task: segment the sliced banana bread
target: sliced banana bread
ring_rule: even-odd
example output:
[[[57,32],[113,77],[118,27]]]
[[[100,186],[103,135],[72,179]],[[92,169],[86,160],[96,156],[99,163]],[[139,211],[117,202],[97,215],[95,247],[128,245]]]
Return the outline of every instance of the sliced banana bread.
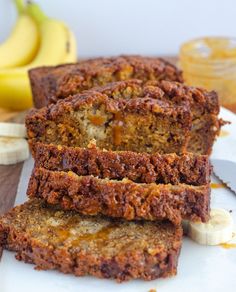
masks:
[[[69,210],[75,210],[82,214],[89,215],[93,215],[102,214],[107,216],[123,218],[130,220],[138,219],[155,220],[160,220],[167,219],[176,224],[180,224],[181,219],[186,219],[205,222],[209,219],[210,197],[210,189],[209,184],[198,186],[192,186],[184,184],[173,185],[169,184],[154,184],[156,183],[147,184],[135,183],[127,179],[121,181],[105,179],[100,179],[93,176],[79,176],[72,172],[64,172],[52,171],[41,168],[35,168],[32,173],[29,183],[27,193],[29,197],[36,197],[44,199],[48,203],[56,205],[60,205],[62,209]]]
[[[53,67],[43,67],[29,70],[29,74],[34,101],[36,108],[40,108],[51,103],[54,103],[58,100],[96,86],[102,86],[111,82],[125,80],[135,78],[146,81],[151,80],[169,80],[182,82],[182,76],[181,71],[167,61],[159,58],[136,56],[119,56],[117,57],[92,59],[74,64],[70,64]]]
[[[57,102],[39,110],[32,110],[26,118],[26,124],[29,138],[35,141],[60,145],[75,146],[86,147],[91,139],[96,139],[98,148],[104,148],[108,150],[128,150],[137,152],[158,153],[180,153],[185,152],[190,134],[192,115],[189,108],[189,102],[182,96],[173,92],[168,97],[168,91],[163,87],[145,85],[142,81],[136,80],[130,80],[113,83],[106,86],[93,89]],[[175,85],[182,88],[183,84]]]
[[[119,282],[127,280],[141,278],[139,279],[150,280],[158,278],[171,276],[176,274],[178,258],[181,248],[182,230],[180,226],[175,226],[168,222],[136,222],[117,220],[100,217],[82,216],[74,212],[64,212],[56,208],[46,207],[40,200],[34,199],[20,206],[16,207],[0,218],[0,247],[8,249],[17,253],[16,258],[27,263],[32,263],[36,265],[36,269],[43,270],[55,269],[65,273],[71,273],[78,276],[92,275],[101,278],[114,278]]]
[[[31,143],[31,150],[37,167],[42,167],[49,170],[62,171],[72,171],[80,176],[92,175],[100,178],[104,178],[120,180],[126,178],[139,183],[152,183],[175,184],[184,183],[192,185],[202,185],[210,182],[211,167],[209,161],[208,156],[190,153],[179,155],[173,153],[169,154],[161,154],[157,153],[153,154],[130,152],[132,151],[110,151],[102,150],[96,147],[95,141],[91,141],[87,148],[71,147],[50,144],[46,144],[39,142]]]
[[[213,144],[215,139],[219,134],[221,126],[225,123],[220,119],[218,119],[219,109],[220,109],[219,104],[218,95],[213,91],[210,92],[201,88],[192,87],[184,85],[179,83],[163,81],[159,82],[152,82],[153,86],[158,85],[165,93],[164,97],[168,97],[170,99],[177,105],[181,104],[181,102],[188,101],[192,116],[192,123],[190,134],[190,138],[187,147],[187,151],[201,154],[205,154],[209,155],[211,153]]]
[[[137,56],[119,56],[121,57],[93,59],[79,63],[54,67],[45,67],[33,69],[29,72],[35,104],[38,108],[53,102],[54,103],[58,100],[94,87],[104,85],[110,82],[135,78],[140,79],[149,84],[160,83],[161,80],[165,80],[182,82],[182,76],[180,71],[175,67],[162,59]],[[172,84],[167,82],[164,89],[169,97],[174,97],[178,103],[181,97],[190,101],[192,114],[192,128],[190,140],[188,144],[188,151],[204,154],[210,154],[215,137],[219,134],[219,131],[222,121],[217,118],[219,111],[218,96],[213,92],[208,92],[201,89],[193,88]],[[156,96],[153,98],[160,98],[160,96]]]

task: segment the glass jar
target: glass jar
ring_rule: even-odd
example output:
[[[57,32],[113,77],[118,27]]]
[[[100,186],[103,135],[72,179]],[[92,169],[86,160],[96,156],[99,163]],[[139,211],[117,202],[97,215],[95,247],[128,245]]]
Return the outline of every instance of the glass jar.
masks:
[[[183,71],[183,77],[186,84],[205,88],[209,90],[214,90],[218,93],[221,105],[235,112],[236,112],[236,39],[223,37],[207,37],[205,38],[196,39],[183,44],[180,50],[180,66]]]

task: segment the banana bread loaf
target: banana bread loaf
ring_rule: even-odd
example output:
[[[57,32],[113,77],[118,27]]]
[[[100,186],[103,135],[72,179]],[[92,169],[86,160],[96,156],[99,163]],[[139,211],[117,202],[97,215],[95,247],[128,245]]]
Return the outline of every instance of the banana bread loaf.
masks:
[[[36,108],[40,108],[51,103],[55,103],[59,99],[61,99],[73,94],[79,93],[95,86],[102,86],[111,82],[137,78],[145,81],[152,80],[169,80],[182,82],[182,76],[181,71],[167,61],[159,58],[136,56],[119,56],[117,57],[92,59],[74,64],[70,64],[53,67],[43,67],[29,70],[29,74],[34,102]]]
[[[198,186],[192,186],[184,184],[175,185],[167,184],[145,184],[135,183],[127,179],[121,181],[105,179],[101,179],[91,176],[79,176],[72,172],[64,172],[52,171],[41,168],[35,168],[32,173],[28,187],[27,193],[29,197],[37,197],[43,199],[48,203],[56,205],[60,205],[62,209],[69,210],[75,210],[82,214],[89,215],[93,215],[102,214],[107,216],[123,218],[130,220],[138,219],[155,220],[163,220],[167,219],[171,221],[175,224],[180,224],[182,219],[186,219],[205,222],[209,219],[210,197],[210,189],[209,184]]]
[[[95,86],[107,84],[109,82],[120,80],[126,80],[132,78],[137,78],[142,80],[148,84],[159,84],[161,80],[166,80],[182,82],[182,76],[180,71],[175,67],[162,59],[137,56],[121,56],[121,57],[93,59],[79,63],[54,67],[45,67],[33,69],[29,72],[35,104],[38,108],[74,94],[79,93],[86,89],[89,89]],[[177,95],[189,100],[191,104],[192,116],[192,130],[190,134],[190,141],[188,144],[188,151],[204,154],[210,154],[215,137],[219,134],[220,127],[222,123],[217,117],[219,110],[218,96],[213,92],[208,92],[200,89],[188,88],[166,82],[166,88],[170,97]],[[180,101],[178,96],[177,101]],[[155,98],[161,98],[156,96]]]
[[[71,147],[49,144],[44,144],[40,142],[31,143],[31,151],[34,158],[36,167],[42,167],[49,170],[58,171],[72,171],[80,176],[92,175],[100,178],[104,178],[120,180],[126,178],[138,183],[151,183],[176,184],[183,183],[193,185],[199,185],[208,184],[210,181],[211,168],[208,157],[209,156],[190,153],[179,155],[173,153],[169,154],[161,154],[157,153],[153,154],[130,152],[132,151],[110,151],[102,150],[96,147],[95,141],[91,141],[87,148]]]
[[[152,280],[161,277],[168,277],[176,274],[178,258],[181,248],[182,230],[180,226],[175,226],[168,222],[136,222],[117,220],[100,217],[91,217],[81,216],[77,213],[73,212],[64,212],[56,208],[48,207],[46,208],[40,200],[34,199],[20,206],[16,207],[0,218],[0,247],[8,249],[17,253],[16,258],[25,262],[35,264],[37,269],[42,270],[50,270],[55,269],[65,273],[71,273],[77,276],[81,276],[92,275],[101,278],[114,278],[119,282],[127,280],[140,278],[146,280]]]
[[[185,153],[190,133],[192,115],[189,108],[189,103],[185,96],[177,93],[173,92],[168,97],[168,92],[167,85],[157,86],[146,86],[142,81],[136,80],[130,80],[113,83],[106,86],[93,89],[57,102],[39,110],[32,110],[26,118],[26,123],[29,139],[46,143],[51,143],[59,145],[86,147],[91,139],[96,139],[98,148],[104,148],[108,150],[128,150],[137,152],[158,153]],[[183,84],[176,84],[177,88],[184,90]]]

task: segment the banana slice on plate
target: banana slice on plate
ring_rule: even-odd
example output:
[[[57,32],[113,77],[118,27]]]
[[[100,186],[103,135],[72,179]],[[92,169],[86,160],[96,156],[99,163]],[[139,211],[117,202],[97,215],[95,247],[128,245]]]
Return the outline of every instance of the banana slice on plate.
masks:
[[[26,160],[29,156],[29,149],[28,144],[26,140],[21,138],[4,137],[0,137],[0,164],[5,165],[13,164]]]
[[[189,237],[198,243],[204,245],[217,245],[228,241],[232,238],[233,230],[233,220],[229,212],[223,209],[219,208],[213,208],[210,213],[210,220],[206,223],[189,222],[188,233]]]
[[[4,122],[0,122],[0,136],[8,137],[25,138],[26,136],[26,129],[24,124],[10,123]]]

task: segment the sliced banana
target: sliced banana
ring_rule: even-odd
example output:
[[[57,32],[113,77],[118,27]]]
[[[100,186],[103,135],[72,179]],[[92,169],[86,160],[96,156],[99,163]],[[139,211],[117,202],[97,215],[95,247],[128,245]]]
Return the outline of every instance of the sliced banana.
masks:
[[[26,137],[26,129],[24,124],[10,123],[1,122],[0,125],[0,136],[9,137],[23,138]]]
[[[228,241],[232,238],[233,230],[233,220],[229,212],[223,209],[219,208],[213,208],[210,213],[210,220],[206,223],[202,223],[190,222],[189,224],[188,235],[195,241],[200,244],[205,245],[217,245]]]
[[[26,140],[21,138],[1,137],[0,138],[0,164],[5,165],[13,164],[26,160],[29,156],[29,149],[28,144]]]

